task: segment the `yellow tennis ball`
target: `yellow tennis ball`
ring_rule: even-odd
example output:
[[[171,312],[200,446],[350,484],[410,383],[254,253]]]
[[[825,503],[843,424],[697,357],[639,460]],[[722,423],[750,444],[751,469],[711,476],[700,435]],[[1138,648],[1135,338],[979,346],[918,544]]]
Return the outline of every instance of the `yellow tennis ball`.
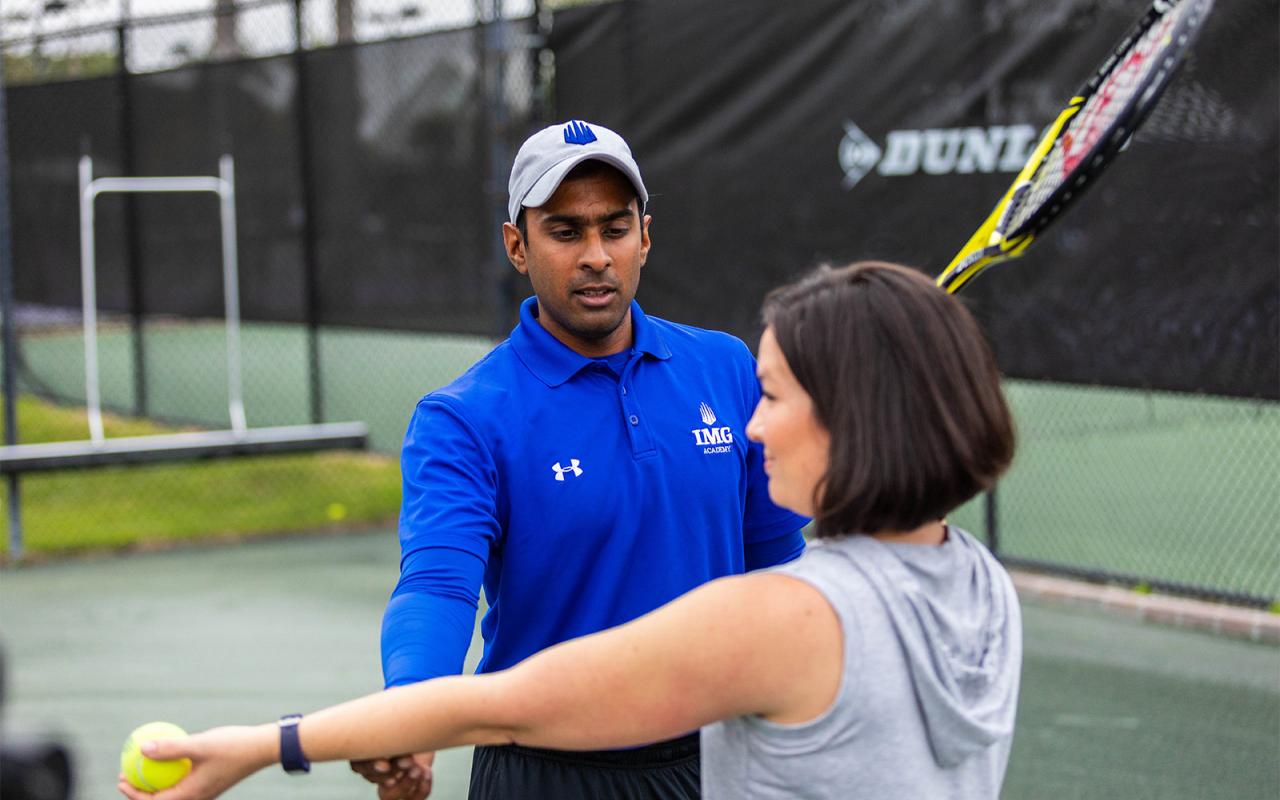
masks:
[[[332,521],[341,521],[347,517],[347,507],[341,503],[335,502],[328,505],[326,512],[328,518]]]
[[[185,758],[176,760],[164,761],[153,760],[142,755],[140,748],[143,743],[152,740],[187,736],[186,732],[178,726],[167,722],[151,722],[136,728],[128,737],[121,752],[120,769],[130,784],[143,791],[154,792],[173,787],[191,770],[191,761]]]

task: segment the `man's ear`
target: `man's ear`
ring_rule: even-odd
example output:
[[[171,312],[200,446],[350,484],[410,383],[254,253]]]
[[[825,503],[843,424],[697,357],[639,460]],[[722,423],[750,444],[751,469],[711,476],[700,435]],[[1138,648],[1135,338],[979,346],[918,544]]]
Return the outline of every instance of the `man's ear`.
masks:
[[[647,262],[647,258],[651,245],[650,233],[649,232],[652,219],[650,215],[642,215],[641,236],[640,263],[641,267]]]
[[[506,253],[510,262],[517,271],[523,275],[527,273],[526,243],[518,227],[508,222],[504,222],[502,231]]]

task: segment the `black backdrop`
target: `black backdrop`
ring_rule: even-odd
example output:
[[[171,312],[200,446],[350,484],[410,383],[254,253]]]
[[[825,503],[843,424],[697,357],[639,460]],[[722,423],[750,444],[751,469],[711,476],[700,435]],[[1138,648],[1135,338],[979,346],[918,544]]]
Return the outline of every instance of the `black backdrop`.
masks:
[[[299,148],[297,63],[291,55],[189,66],[164,72],[10,87],[10,106],[16,295],[20,301],[70,307],[80,306],[77,159],[91,154],[96,177],[125,174],[124,129],[132,136],[133,175],[217,175],[219,155],[234,155],[243,316],[247,319],[301,322],[308,316],[304,276],[304,169],[314,187],[317,323],[492,334],[495,325],[487,185],[488,136],[477,32],[468,28],[406,39],[304,52],[308,91],[304,104],[311,146],[309,161]],[[135,195],[142,311],[187,316],[219,316],[223,310],[217,205],[214,195]],[[106,195],[96,201],[100,308],[116,311],[130,310],[124,196]],[[528,101],[510,111],[515,138],[528,126]],[[131,112],[120,118],[126,82]],[[530,22],[512,24],[524,36]]]
[[[889,258],[937,272],[984,218],[1013,175],[993,166],[962,145],[967,135],[990,144],[1038,132],[1097,65],[1144,6],[1143,2],[997,0],[960,2],[818,1],[787,4],[783,14],[773,0],[740,0],[733,4],[632,0],[560,13],[554,31],[557,114],[614,125],[630,139],[652,194],[654,248],[640,298],[655,313],[754,336],[759,301],[768,288],[819,261]],[[1100,183],[1022,259],[995,267],[965,291],[996,344],[1003,370],[1018,377],[1280,398],[1280,295],[1277,56],[1280,25],[1275,1],[1220,1],[1192,55],[1152,118]],[[860,180],[847,179],[838,152],[851,124],[873,164],[877,147],[883,156]],[[920,141],[919,170],[911,169],[907,141]]]
[[[639,295],[648,310],[677,320],[730,330],[753,342],[758,304],[767,289],[817,262],[887,257],[936,272],[982,219],[1009,181],[1014,158],[1090,71],[1145,4],[1144,0],[814,0],[779,7],[773,0],[625,0],[555,13],[549,45],[555,55],[555,117],[580,117],[616,127],[632,142],[652,194],[654,251]],[[498,133],[488,119],[475,30],[305,52],[310,161],[298,152],[296,62],[289,56],[186,67],[164,73],[8,88],[17,295],[21,302],[79,305],[75,159],[89,151],[100,175],[122,174],[122,129],[132,130],[134,174],[213,174],[222,152],[236,155],[243,307],[249,319],[297,321],[306,318],[302,175],[314,186],[317,301],[310,318],[317,323],[495,334],[513,304],[494,256],[493,194],[502,187],[488,176],[489,143],[497,134],[510,145],[541,124],[528,113],[537,104],[517,97]],[[1280,88],[1280,14],[1275,0],[1220,0],[1199,43],[1152,119],[1098,185],[1021,260],[994,268],[965,292],[995,340],[1002,368],[1011,376],[1278,399],[1280,395]],[[142,312],[216,316],[221,309],[215,203],[211,198],[137,198]],[[105,309],[129,310],[121,197],[99,200],[100,296]],[[127,84],[132,111],[122,120],[121,90]]]

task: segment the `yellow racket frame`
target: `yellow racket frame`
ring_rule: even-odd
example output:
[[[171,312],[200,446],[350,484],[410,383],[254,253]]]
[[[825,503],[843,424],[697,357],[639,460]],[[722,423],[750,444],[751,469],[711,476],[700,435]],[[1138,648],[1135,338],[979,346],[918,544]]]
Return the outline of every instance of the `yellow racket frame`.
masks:
[[[1020,256],[1034,240],[1034,234],[1028,233],[1007,237],[1004,229],[1014,197],[1026,189],[1066,124],[1083,106],[1084,98],[1076,95],[1059,115],[1043,137],[1005,194],[984,222],[936,279],[936,284],[949,293],[955,293],[978,274],[993,264]]]

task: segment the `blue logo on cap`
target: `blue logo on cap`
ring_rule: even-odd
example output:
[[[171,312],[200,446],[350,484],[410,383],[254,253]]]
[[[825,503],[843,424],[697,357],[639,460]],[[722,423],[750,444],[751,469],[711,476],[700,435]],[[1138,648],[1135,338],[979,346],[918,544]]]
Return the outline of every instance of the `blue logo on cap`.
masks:
[[[597,140],[597,138],[592,130],[586,123],[579,121],[572,121],[565,126],[563,134],[565,142],[569,144],[584,145],[588,144]]]

